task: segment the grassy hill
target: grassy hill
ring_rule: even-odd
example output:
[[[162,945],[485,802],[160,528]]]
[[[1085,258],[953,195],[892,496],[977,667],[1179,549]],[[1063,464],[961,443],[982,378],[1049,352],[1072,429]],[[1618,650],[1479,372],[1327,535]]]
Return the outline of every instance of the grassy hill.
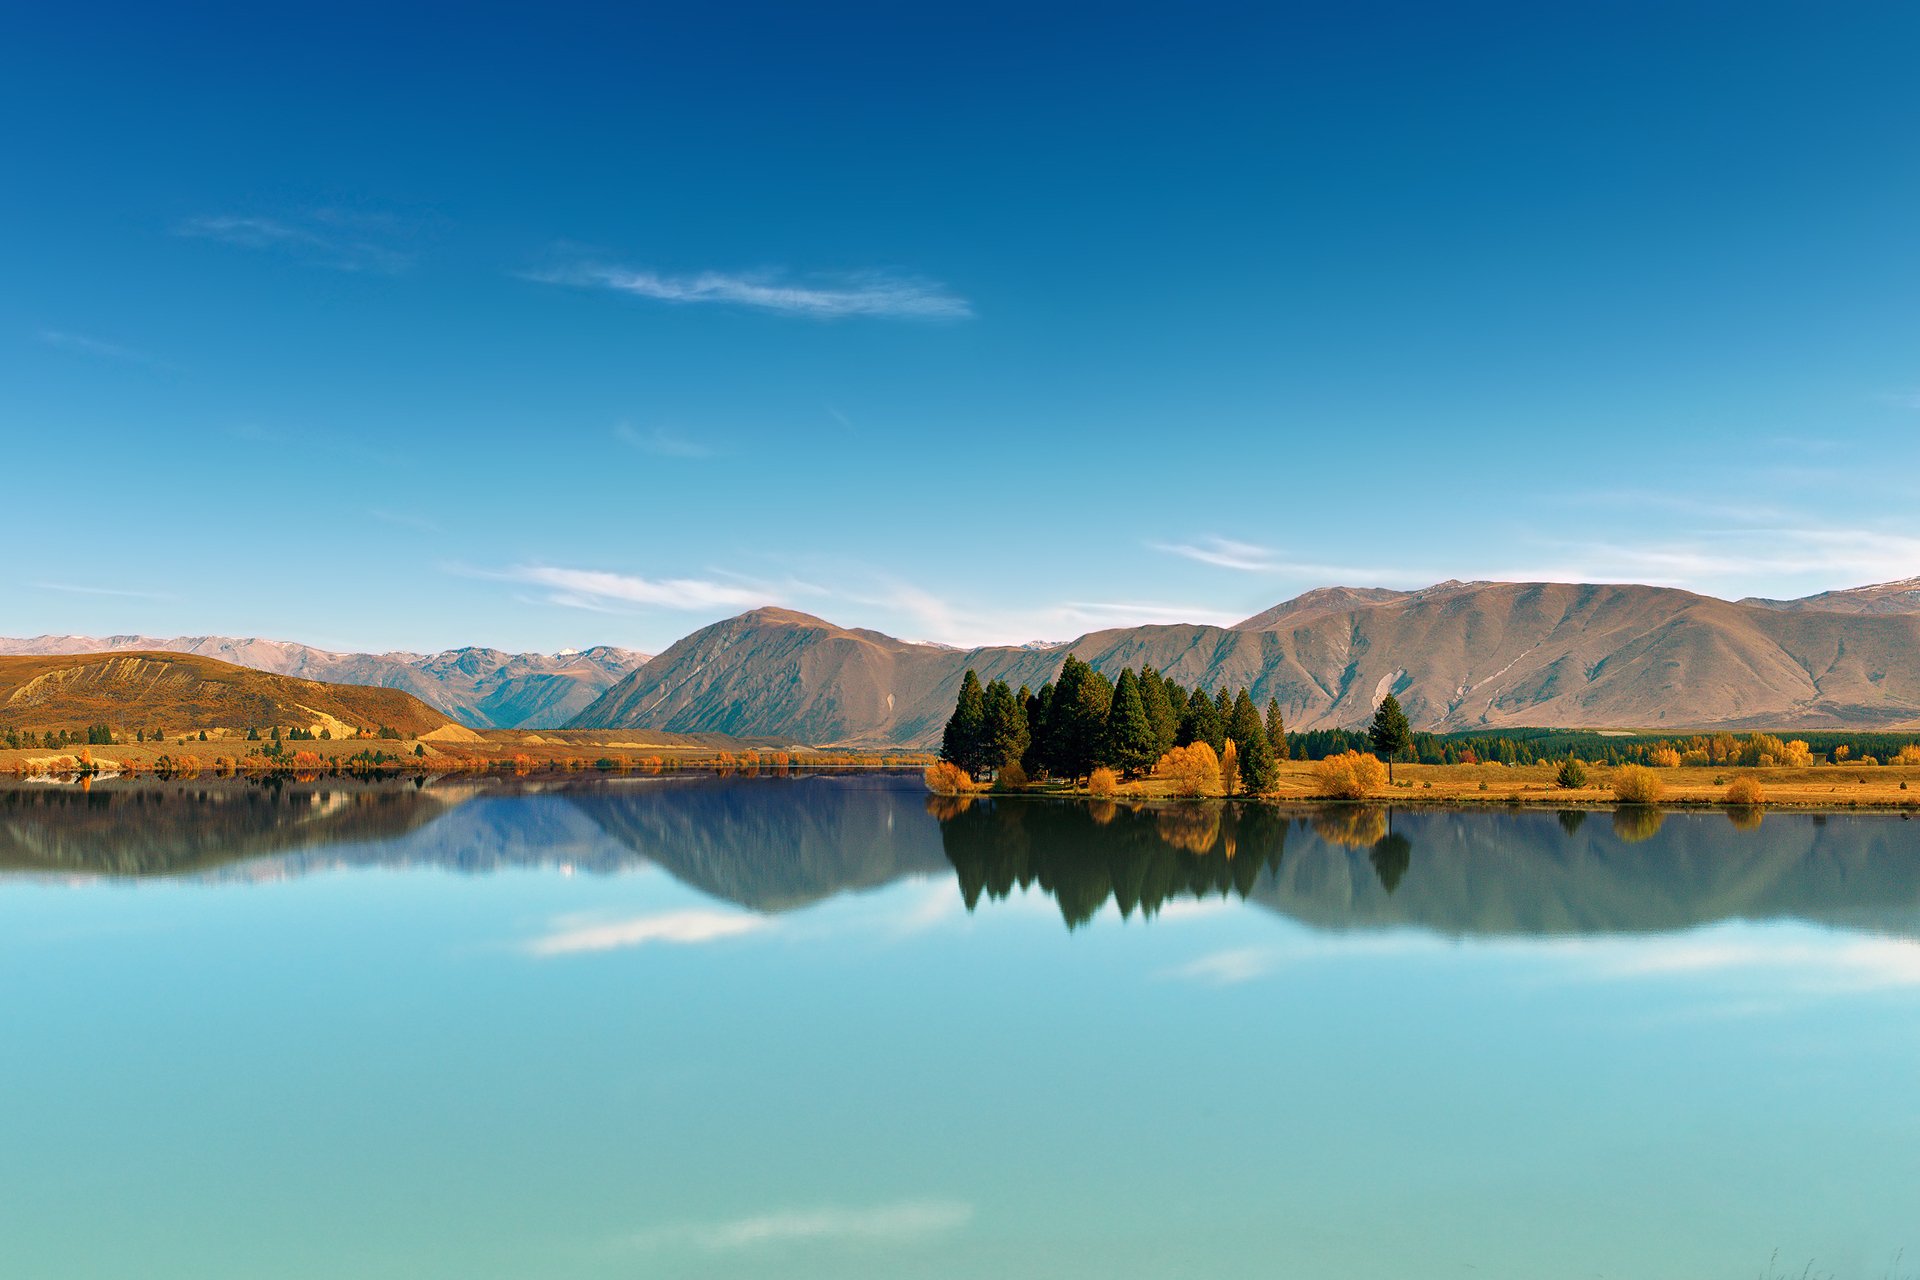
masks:
[[[78,728],[103,723],[130,737],[135,730],[163,730],[170,734],[208,730],[245,731],[248,727],[326,729],[335,737],[386,726],[410,737],[451,729],[464,737],[472,734],[417,698],[400,690],[328,683],[276,675],[207,658],[167,651],[49,656],[0,656],[0,728],[40,731]]]

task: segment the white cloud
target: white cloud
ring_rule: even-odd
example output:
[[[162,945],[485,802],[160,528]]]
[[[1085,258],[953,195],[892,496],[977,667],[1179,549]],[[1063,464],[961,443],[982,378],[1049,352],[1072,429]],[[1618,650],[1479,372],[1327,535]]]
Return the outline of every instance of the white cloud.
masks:
[[[669,276],[649,271],[586,264],[533,274],[530,278],[547,283],[599,288],[672,303],[717,303],[822,319],[862,316],[915,319],[961,319],[972,317],[971,304],[936,283],[915,277],[876,272],[834,277],[804,283],[783,278],[777,274],[735,274],[707,272],[686,276]]]
[[[608,921],[566,917],[555,921],[552,931],[526,943],[523,948],[529,954],[542,957],[607,951],[653,944],[697,945],[745,935],[770,927],[765,917],[737,913],[690,909]]]
[[[297,220],[235,215],[210,215],[186,219],[174,227],[175,234],[257,250],[285,252],[309,263],[344,271],[392,273],[406,269],[412,257],[367,233],[391,230],[391,220],[375,216],[354,215],[335,210],[317,210]]]
[[[1271,573],[1285,567],[1276,560],[1276,553],[1270,549],[1252,544],[1216,537],[1206,537],[1191,543],[1152,544],[1154,549],[1208,565],[1246,572]]]
[[[662,457],[689,459],[701,459],[713,456],[714,450],[706,444],[660,427],[655,427],[643,432],[626,423],[620,423],[613,430],[617,438],[639,450]]]
[[[710,1252],[730,1252],[788,1245],[837,1245],[876,1246],[912,1244],[950,1234],[967,1226],[974,1217],[974,1206],[960,1201],[927,1199],[858,1207],[829,1206],[782,1210],[721,1222],[672,1226],[645,1232],[631,1239],[636,1247],[654,1249],[675,1245],[688,1245]]]
[[[1279,967],[1283,957],[1276,949],[1268,947],[1242,947],[1213,952],[1167,971],[1165,976],[1181,980],[1195,981],[1210,985],[1234,985],[1264,977]]]
[[[176,366],[142,351],[75,333],[57,330],[40,330],[36,336],[41,343],[61,349],[139,365],[155,370],[172,371]]]
[[[548,589],[547,603],[606,612],[611,605],[621,604],[689,611],[756,607],[778,601],[766,587],[701,579],[651,579],[611,572],[542,565],[527,565],[479,575]]]
[[[175,598],[167,593],[133,589],[112,588],[51,581],[38,581],[28,584],[36,589],[66,594],[150,600],[167,600]]]

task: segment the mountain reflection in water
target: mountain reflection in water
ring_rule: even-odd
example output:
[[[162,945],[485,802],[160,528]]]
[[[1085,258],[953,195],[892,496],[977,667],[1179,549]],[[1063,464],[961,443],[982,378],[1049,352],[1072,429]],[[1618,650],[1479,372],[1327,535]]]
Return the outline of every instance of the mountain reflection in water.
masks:
[[[1671,931],[1725,919],[1794,919],[1920,937],[1920,838],[1903,815],[1613,811],[1396,810],[1350,806],[1314,812],[1250,805],[1120,805],[1025,798],[929,799],[912,777],[865,775],[438,784],[128,782],[78,789],[36,786],[0,790],[0,874],[271,879],[355,866],[420,866],[474,873],[521,866],[612,873],[653,865],[707,894],[757,912],[780,912],[907,878],[952,875],[970,911],[1023,891],[1048,894],[1072,928],[1112,905],[1122,917],[1151,916],[1173,901],[1228,897],[1328,930],[1412,926],[1448,935],[1539,935]]]

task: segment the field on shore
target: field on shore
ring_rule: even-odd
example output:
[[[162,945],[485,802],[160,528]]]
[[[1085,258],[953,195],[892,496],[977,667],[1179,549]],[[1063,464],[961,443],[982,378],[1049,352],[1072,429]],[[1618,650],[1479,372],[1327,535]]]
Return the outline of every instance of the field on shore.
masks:
[[[1801,768],[1717,766],[1653,769],[1665,791],[1658,803],[1668,805],[1725,805],[1727,789],[1736,778],[1751,778],[1760,784],[1768,807],[1835,808],[1863,807],[1920,809],[1920,766],[1819,765]],[[1613,768],[1587,765],[1587,786],[1569,789],[1556,785],[1557,763],[1520,766],[1395,764],[1393,786],[1381,785],[1359,800],[1363,803],[1475,805],[1484,804],[1552,807],[1611,806],[1620,803],[1609,786]],[[1328,797],[1311,761],[1281,762],[1276,787],[1265,799],[1286,802],[1327,801]],[[1122,784],[1113,799],[1174,799],[1170,783],[1151,777]],[[1039,794],[1086,794],[1085,789],[1043,784],[1030,789]]]

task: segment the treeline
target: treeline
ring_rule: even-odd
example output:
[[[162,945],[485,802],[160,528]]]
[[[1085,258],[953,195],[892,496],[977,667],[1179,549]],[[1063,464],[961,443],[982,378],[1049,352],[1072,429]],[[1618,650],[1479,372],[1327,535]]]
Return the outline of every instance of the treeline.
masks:
[[[1920,734],[1838,732],[1800,732],[1785,740],[1776,734],[1722,732],[1681,737],[1571,730],[1523,729],[1500,732],[1412,733],[1411,759],[1423,764],[1498,763],[1511,766],[1562,762],[1570,757],[1599,765],[1800,766],[1822,763],[1892,763],[1920,748]],[[1317,760],[1354,750],[1371,751],[1371,738],[1366,730],[1320,729],[1287,735],[1293,759]]]
[[[1270,700],[1263,717],[1247,691],[1190,689],[1146,666],[1123,669],[1115,681],[1069,655],[1056,682],[1045,683],[1037,693],[996,680],[983,687],[974,669],[968,669],[942,739],[941,758],[977,779],[989,776],[1014,785],[1045,778],[1080,780],[1105,767],[1125,778],[1142,776],[1171,751],[1204,742],[1219,759],[1226,788],[1259,794],[1273,787],[1279,761],[1288,757],[1288,739],[1277,701]]]
[[[10,749],[56,749],[77,746],[165,743],[169,737],[162,728],[135,727],[130,734],[124,729],[117,732],[103,722],[80,729],[57,728],[38,731],[18,728],[0,728],[0,742]],[[334,736],[326,727],[315,730],[299,726],[287,727],[269,726],[265,733],[257,726],[250,726],[244,735],[246,741],[294,742],[332,740]],[[383,725],[373,732],[359,731],[346,735],[351,739],[401,740],[406,736],[392,726]],[[209,742],[209,734],[204,730],[181,733],[173,740],[180,746],[192,741]]]

